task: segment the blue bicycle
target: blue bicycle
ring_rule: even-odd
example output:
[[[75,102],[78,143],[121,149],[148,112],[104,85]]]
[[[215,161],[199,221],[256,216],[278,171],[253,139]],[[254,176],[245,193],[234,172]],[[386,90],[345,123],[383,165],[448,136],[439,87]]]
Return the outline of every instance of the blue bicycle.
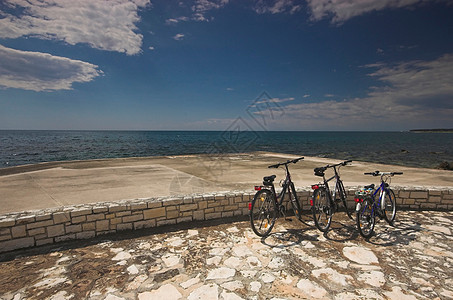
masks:
[[[374,232],[376,214],[380,219],[384,218],[392,226],[396,216],[396,200],[394,192],[389,187],[391,179],[394,175],[402,175],[402,172],[382,172],[376,171],[369,173],[364,173],[365,175],[380,176],[381,184],[376,190],[374,184],[366,186],[355,194],[356,210],[356,220],[359,233],[366,238],[370,237]]]

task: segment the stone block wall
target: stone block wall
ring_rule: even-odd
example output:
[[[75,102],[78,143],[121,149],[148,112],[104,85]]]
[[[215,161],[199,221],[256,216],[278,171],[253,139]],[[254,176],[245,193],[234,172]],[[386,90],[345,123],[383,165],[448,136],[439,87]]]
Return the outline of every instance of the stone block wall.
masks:
[[[98,236],[126,230],[134,230],[171,225],[187,222],[245,216],[249,214],[248,204],[253,199],[254,191],[246,192],[222,193],[176,197],[139,199],[107,203],[96,203],[89,205],[81,205],[51,209],[7,214],[0,216],[0,253],[18,249],[51,244],[70,240],[89,239]],[[398,209],[430,209],[453,210],[453,190],[396,189],[395,191]],[[298,194],[304,212],[310,212],[310,201],[311,191],[299,189]],[[348,205],[353,205],[354,188],[348,191]]]

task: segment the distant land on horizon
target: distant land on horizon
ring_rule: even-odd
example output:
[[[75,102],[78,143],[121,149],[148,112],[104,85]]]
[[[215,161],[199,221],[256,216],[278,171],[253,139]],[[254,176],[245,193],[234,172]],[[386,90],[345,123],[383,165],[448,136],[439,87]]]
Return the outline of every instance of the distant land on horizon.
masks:
[[[451,129],[413,129],[409,131],[415,133],[424,132],[429,132],[446,133],[453,133],[453,128],[449,128]]]

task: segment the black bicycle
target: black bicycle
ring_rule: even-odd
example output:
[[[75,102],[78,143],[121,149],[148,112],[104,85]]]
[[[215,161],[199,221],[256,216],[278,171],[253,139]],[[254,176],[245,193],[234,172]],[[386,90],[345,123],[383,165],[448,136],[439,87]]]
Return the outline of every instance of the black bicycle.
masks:
[[[263,237],[268,236],[274,226],[277,218],[281,215],[286,216],[286,208],[283,204],[283,201],[287,193],[295,216],[301,221],[301,207],[293,182],[292,182],[288,166],[291,163],[296,163],[305,157],[301,157],[296,159],[281,163],[269,166],[268,168],[278,168],[283,165],[285,168],[286,177],[281,184],[283,190],[277,195],[274,184],[274,182],[276,175],[267,176],[263,178],[263,185],[259,186],[255,186],[256,193],[252,201],[249,206],[251,226],[256,235]]]
[[[380,176],[380,185],[376,190],[374,184],[366,186],[357,192],[355,197],[356,207],[356,221],[359,232],[362,236],[366,238],[370,237],[373,233],[375,225],[375,220],[376,214],[380,219],[384,218],[392,226],[396,216],[396,200],[395,195],[392,189],[390,189],[390,179],[395,175],[402,175],[402,172],[386,172],[374,171],[376,172],[364,173],[365,175]]]
[[[350,160],[343,162],[314,169],[314,174],[317,176],[323,177],[323,183],[312,185],[312,189],[314,190],[310,203],[312,207],[312,211],[315,224],[318,229],[323,232],[327,232],[331,224],[333,214],[339,210],[338,202],[342,202],[348,216],[352,219],[351,211],[348,209],[346,199],[346,193],[342,180],[341,182],[339,171],[340,167],[344,166],[353,161]],[[325,176],[325,171],[330,168],[334,170],[334,175],[327,180]],[[336,179],[335,187],[331,192],[328,182],[333,179]]]

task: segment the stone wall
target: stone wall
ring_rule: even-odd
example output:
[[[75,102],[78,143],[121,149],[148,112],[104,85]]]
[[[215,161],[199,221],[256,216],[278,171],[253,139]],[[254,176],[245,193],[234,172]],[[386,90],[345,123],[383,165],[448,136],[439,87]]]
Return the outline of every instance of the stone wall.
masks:
[[[81,205],[51,209],[7,214],[0,216],[0,253],[19,249],[56,243],[70,240],[85,239],[126,230],[135,230],[176,224],[180,223],[243,216],[248,215],[248,204],[253,198],[254,192],[222,193],[190,196],[175,198],[159,198],[139,199],[106,203],[97,203],[89,205]],[[453,190],[395,189],[398,209],[412,209],[416,210],[427,209],[453,210]],[[304,212],[309,212],[311,191],[305,190],[299,190],[298,195],[303,207]],[[354,188],[348,192],[348,201],[353,205]]]

